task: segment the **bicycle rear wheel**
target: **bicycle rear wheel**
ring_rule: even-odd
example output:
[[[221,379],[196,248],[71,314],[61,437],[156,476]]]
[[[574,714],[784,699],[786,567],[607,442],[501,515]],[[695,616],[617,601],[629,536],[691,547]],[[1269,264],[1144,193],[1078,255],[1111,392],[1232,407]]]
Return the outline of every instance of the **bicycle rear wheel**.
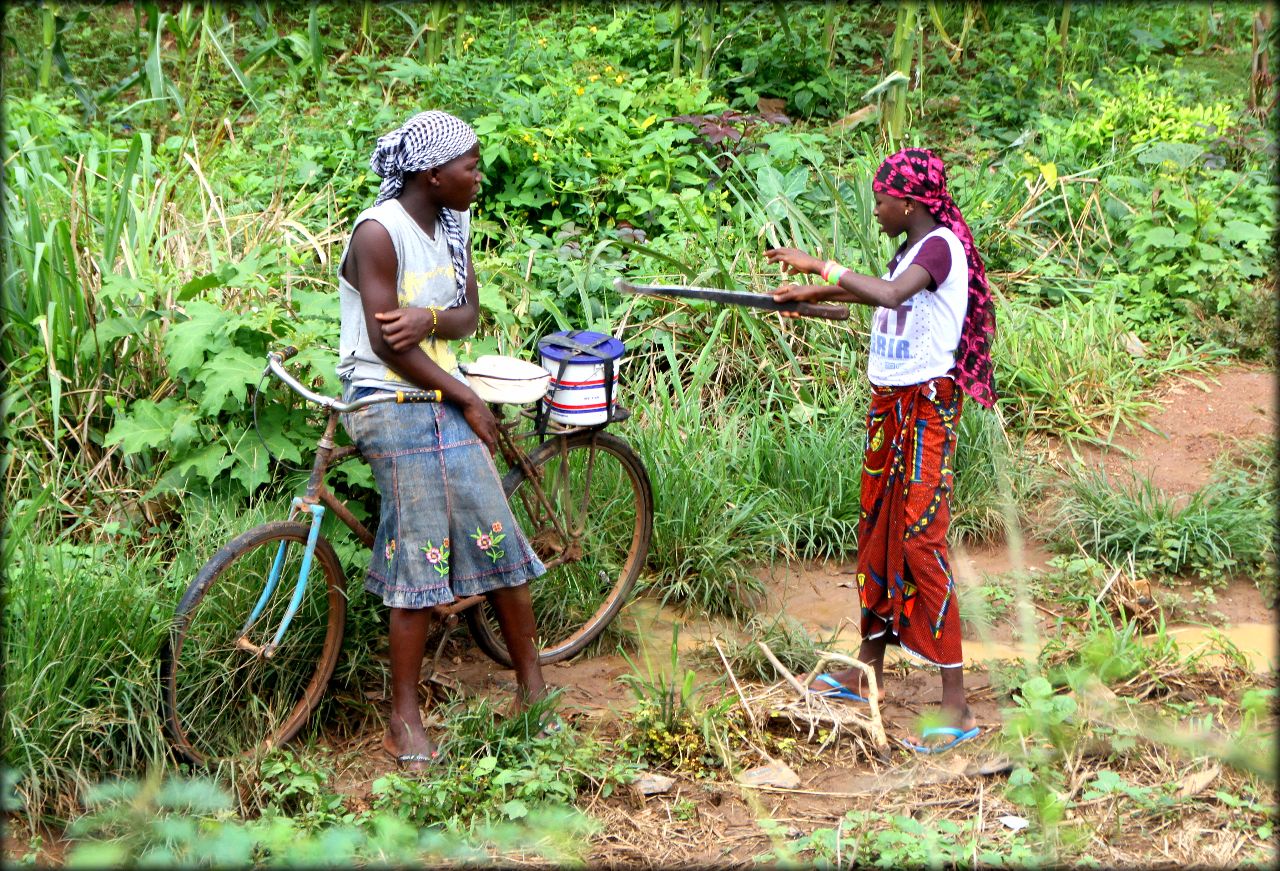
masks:
[[[263,648],[272,641],[295,592],[310,531],[309,524],[287,521],[260,525],[231,540],[200,570],[179,603],[160,661],[165,728],[176,752],[197,765],[242,756],[288,742],[302,728],[324,692],[336,664],[345,624],[347,602],[344,575],[337,555],[324,537],[317,540],[301,601],[279,646],[265,656]],[[254,623],[242,637],[241,632],[267,586],[274,567],[278,581]]]
[[[650,481],[643,463],[623,439],[605,432],[589,431],[549,440],[531,453],[528,460],[541,486],[535,486],[519,467],[511,469],[502,482],[516,521],[549,572],[529,583],[542,664],[562,661],[580,652],[605,630],[629,597],[647,556],[652,533],[653,501]],[[512,665],[492,608],[483,603],[466,611],[471,634],[479,647],[496,662]]]

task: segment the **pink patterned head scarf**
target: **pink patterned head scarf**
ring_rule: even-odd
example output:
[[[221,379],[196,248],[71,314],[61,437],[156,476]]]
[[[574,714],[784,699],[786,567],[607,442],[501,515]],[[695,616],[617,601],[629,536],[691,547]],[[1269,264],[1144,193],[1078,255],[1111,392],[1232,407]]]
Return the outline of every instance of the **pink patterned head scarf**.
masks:
[[[968,263],[969,292],[967,309],[956,354],[955,373],[957,385],[981,405],[990,409],[996,401],[990,346],[995,330],[994,302],[986,276],[984,263],[974,244],[969,228],[947,189],[944,163],[931,152],[924,149],[911,148],[901,150],[884,160],[873,179],[873,190],[897,198],[910,198],[921,202],[938,223],[950,229],[962,244]]]

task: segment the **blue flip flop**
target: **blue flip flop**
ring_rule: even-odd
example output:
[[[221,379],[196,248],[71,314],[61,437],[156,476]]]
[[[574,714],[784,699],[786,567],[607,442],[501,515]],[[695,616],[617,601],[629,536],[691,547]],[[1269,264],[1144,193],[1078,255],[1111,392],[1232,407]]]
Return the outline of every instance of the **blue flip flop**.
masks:
[[[816,695],[824,697],[866,703],[867,699],[851,691],[828,673],[823,673],[816,676],[815,679],[831,686],[831,690],[816,691],[809,690]]]
[[[926,745],[909,742],[903,742],[917,753],[926,754],[939,754],[951,749],[961,743],[972,739],[980,734],[980,727],[975,726],[967,732],[955,727],[945,726],[925,728],[920,735],[921,740],[936,736],[952,736],[952,741],[939,745]]]

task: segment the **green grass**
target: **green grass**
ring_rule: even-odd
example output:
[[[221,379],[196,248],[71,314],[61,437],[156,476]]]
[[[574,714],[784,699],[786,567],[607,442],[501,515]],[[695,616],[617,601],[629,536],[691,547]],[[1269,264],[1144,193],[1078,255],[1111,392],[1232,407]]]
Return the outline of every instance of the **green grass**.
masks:
[[[127,9],[32,6],[6,10],[4,312],[6,557],[4,764],[19,771],[29,813],[70,814],[82,785],[163,757],[155,715],[154,648],[177,595],[203,559],[243,527],[281,513],[284,470],[246,457],[253,438],[234,383],[220,402],[205,392],[211,376],[253,369],[266,343],[301,337],[308,374],[331,388],[336,325],[332,265],[351,218],[371,199],[375,181],[363,164],[374,137],[428,103],[486,120],[485,154],[500,155],[476,218],[477,271],[486,285],[483,343],[528,350],[550,328],[622,330],[632,351],[623,382],[636,416],[622,431],[646,461],[655,486],[657,527],[645,579],[666,601],[750,621],[759,603],[758,566],[781,560],[850,557],[854,544],[865,406],[865,310],[843,323],[786,322],[749,311],[617,298],[608,287],[614,274],[766,291],[781,279],[760,257],[766,244],[797,244],[875,274],[893,247],[871,220],[870,178],[887,147],[873,126],[830,127],[881,74],[858,58],[886,56],[896,9],[798,6],[781,30],[762,6],[729,2],[706,19],[716,37],[705,78],[672,78],[674,30],[665,6],[511,4],[401,8],[400,4],[198,6],[183,3]],[[1178,6],[1154,10],[1141,46],[1125,8],[1074,6],[1063,88],[1049,43],[1061,4],[984,11],[957,66],[931,50],[912,98],[912,142],[939,149],[998,293],[997,415],[969,405],[960,424],[952,534],[963,541],[1018,539],[1043,487],[1031,448],[1046,436],[1101,442],[1138,423],[1157,379],[1203,366],[1205,337],[1258,357],[1273,313],[1266,293],[1225,286],[1228,314],[1179,318],[1137,358],[1124,349],[1133,292],[1144,276],[1124,272],[1114,249],[1148,196],[1122,203],[1116,192],[1165,186],[1164,169],[1126,158],[1131,130],[1120,130],[1103,167],[1090,154],[1090,96],[1068,82],[1093,77],[1095,91],[1134,79],[1110,72],[1141,57],[1192,102],[1197,84],[1171,61],[1208,73],[1222,93],[1243,93],[1252,7],[1231,5],[1198,58],[1203,9]],[[1111,560],[1136,552],[1152,572],[1247,573],[1275,589],[1274,468],[1264,450],[1182,507],[1145,488],[1083,479],[1066,494],[1059,535]],[[335,689],[320,717],[352,734],[367,726],[386,616],[376,600],[355,594]],[[782,95],[793,124],[760,126],[740,141],[709,142],[667,116],[756,109],[756,97]],[[1099,179],[1033,198],[1026,192],[1047,160],[1063,175],[1097,166]],[[280,409],[263,417],[277,454],[315,434]],[[335,536],[354,591],[365,567],[363,549]],[[1256,169],[1268,158],[1241,139],[1231,158]],[[807,640],[773,623],[781,646],[807,657]],[[649,234],[642,245],[618,241],[623,219]],[[63,16],[59,44],[45,43],[41,27]],[[944,80],[963,108],[938,108]],[[962,9],[939,9],[954,38]],[[143,516],[168,504],[175,526]],[[815,37],[832,25],[833,55]],[[697,49],[686,32],[684,68]]]
[[[1052,537],[1062,548],[1074,548],[1076,541],[1093,556],[1121,565],[1131,557],[1139,574],[1162,576],[1194,576],[1212,587],[1223,588],[1234,574],[1250,577],[1261,585],[1274,584],[1275,534],[1274,511],[1277,495],[1273,460],[1265,449],[1244,454],[1242,466],[1218,469],[1220,476],[1182,501],[1160,490],[1149,480],[1135,476],[1127,481],[1114,481],[1102,470],[1075,471],[1059,504]]]
[[[1176,373],[1203,370],[1208,361],[1182,346],[1170,345],[1162,356],[1135,356],[1126,349],[1125,336],[1127,328],[1120,315],[1119,303],[1112,295],[1086,298],[1068,297],[1062,305],[1047,310],[1011,298],[1000,305],[999,332],[995,353],[996,376],[1008,425],[1019,432],[1050,433],[1068,441],[1107,442],[1120,432],[1134,428],[1142,417],[1157,406],[1148,389],[1158,378]]]

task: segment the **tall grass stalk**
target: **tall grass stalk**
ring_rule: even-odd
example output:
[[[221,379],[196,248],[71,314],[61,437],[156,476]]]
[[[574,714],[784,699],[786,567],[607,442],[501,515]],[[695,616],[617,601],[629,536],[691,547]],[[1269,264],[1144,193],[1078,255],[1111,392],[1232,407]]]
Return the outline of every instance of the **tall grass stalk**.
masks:
[[[1138,571],[1171,576],[1193,574],[1212,587],[1224,587],[1232,574],[1240,573],[1257,576],[1266,570],[1274,554],[1273,529],[1266,520],[1274,508],[1276,495],[1275,481],[1264,476],[1260,485],[1252,474],[1239,474],[1220,479],[1191,494],[1184,502],[1169,496],[1144,477],[1118,482],[1100,470],[1089,469],[1077,472],[1058,508],[1053,538],[1066,546],[1078,541],[1087,552],[1117,564],[1132,557]]]
[[[763,555],[757,538],[750,534],[757,516],[767,509],[766,495],[754,490],[731,470],[742,467],[745,453],[742,436],[747,420],[743,413],[716,414],[714,420],[705,418],[703,409],[675,377],[663,377],[659,390],[638,407],[646,425],[630,429],[629,436],[646,461],[654,487],[656,509],[653,540],[648,561],[652,583],[664,601],[688,603],[708,613],[744,616],[751,612],[764,587],[750,571]]]
[[[1001,299],[996,375],[1010,422],[1022,431],[1053,433],[1067,440],[1108,441],[1123,427],[1131,430],[1155,404],[1148,389],[1158,377],[1202,369],[1207,362],[1174,344],[1164,359],[1134,356],[1125,346],[1127,330],[1114,294],[1085,299],[1069,297],[1055,309],[1040,309],[1017,298]]]

